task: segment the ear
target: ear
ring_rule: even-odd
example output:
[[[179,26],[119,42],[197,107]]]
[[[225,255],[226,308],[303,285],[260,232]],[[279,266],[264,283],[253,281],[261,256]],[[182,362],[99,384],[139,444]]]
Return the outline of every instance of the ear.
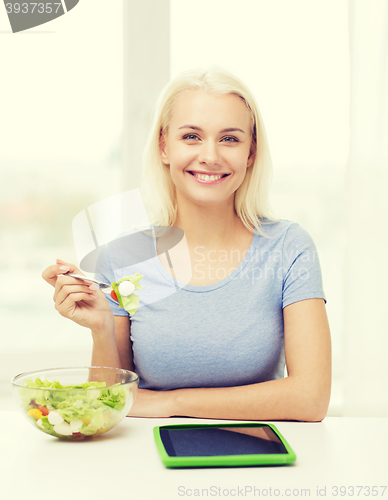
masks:
[[[252,134],[251,141],[249,156],[247,162],[247,168],[251,167],[255,161],[257,149],[257,142],[256,125],[253,130],[254,130]]]
[[[162,162],[166,165],[168,165],[170,164],[166,151],[166,145],[164,136],[162,131],[160,132],[159,143],[159,149]]]
[[[251,150],[250,154],[247,160],[247,168],[251,167],[253,164],[255,160],[256,152]]]
[[[253,138],[251,144],[249,156],[247,160],[247,168],[251,167],[253,164],[255,160],[256,154],[256,145],[255,138]]]

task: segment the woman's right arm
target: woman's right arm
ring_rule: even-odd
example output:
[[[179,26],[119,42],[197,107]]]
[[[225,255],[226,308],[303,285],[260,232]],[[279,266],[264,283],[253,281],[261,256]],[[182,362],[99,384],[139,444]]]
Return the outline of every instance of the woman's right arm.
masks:
[[[62,274],[68,272],[83,274],[80,270],[70,263],[58,260],[56,265],[48,267],[42,274],[43,279],[55,288],[54,297],[55,307],[60,314],[82,326],[90,328],[93,340],[92,366],[103,366],[133,369],[130,335],[130,322],[128,317],[113,316],[106,297],[98,288],[80,280]]]
[[[127,370],[134,371],[132,353],[132,345],[130,337],[130,319],[126,316],[114,316],[115,347],[113,346],[113,342],[106,342],[105,334],[103,333],[99,335],[92,332],[93,339],[92,366],[116,366]]]

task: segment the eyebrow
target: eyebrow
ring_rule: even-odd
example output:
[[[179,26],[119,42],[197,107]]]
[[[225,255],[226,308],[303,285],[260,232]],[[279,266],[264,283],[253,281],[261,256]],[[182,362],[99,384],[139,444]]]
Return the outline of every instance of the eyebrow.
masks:
[[[241,132],[245,134],[245,133],[242,129],[238,128],[228,128],[221,130],[220,133],[231,132],[237,131]],[[199,127],[191,125],[184,125],[178,128],[180,129],[187,128],[200,131],[203,132],[203,130]]]

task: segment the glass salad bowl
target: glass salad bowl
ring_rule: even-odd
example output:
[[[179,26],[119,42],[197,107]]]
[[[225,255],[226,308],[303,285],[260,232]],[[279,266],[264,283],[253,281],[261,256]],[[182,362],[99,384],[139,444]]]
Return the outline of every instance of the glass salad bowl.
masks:
[[[135,373],[127,370],[109,367],[95,367],[69,367],[27,372],[16,375],[12,380],[12,386],[13,394],[24,416],[39,430],[56,437],[68,440],[81,440],[95,437],[107,432],[118,424],[129,412],[137,393],[139,379]]]

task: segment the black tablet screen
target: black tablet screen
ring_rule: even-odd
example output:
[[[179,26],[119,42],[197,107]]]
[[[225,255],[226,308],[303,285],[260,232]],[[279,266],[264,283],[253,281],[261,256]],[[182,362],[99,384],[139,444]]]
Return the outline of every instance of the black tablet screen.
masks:
[[[283,444],[270,427],[264,425],[255,427],[226,427],[192,428],[170,429],[160,428],[160,435],[167,453],[170,456],[182,457],[187,456],[217,456],[255,454],[287,454],[287,451]]]

